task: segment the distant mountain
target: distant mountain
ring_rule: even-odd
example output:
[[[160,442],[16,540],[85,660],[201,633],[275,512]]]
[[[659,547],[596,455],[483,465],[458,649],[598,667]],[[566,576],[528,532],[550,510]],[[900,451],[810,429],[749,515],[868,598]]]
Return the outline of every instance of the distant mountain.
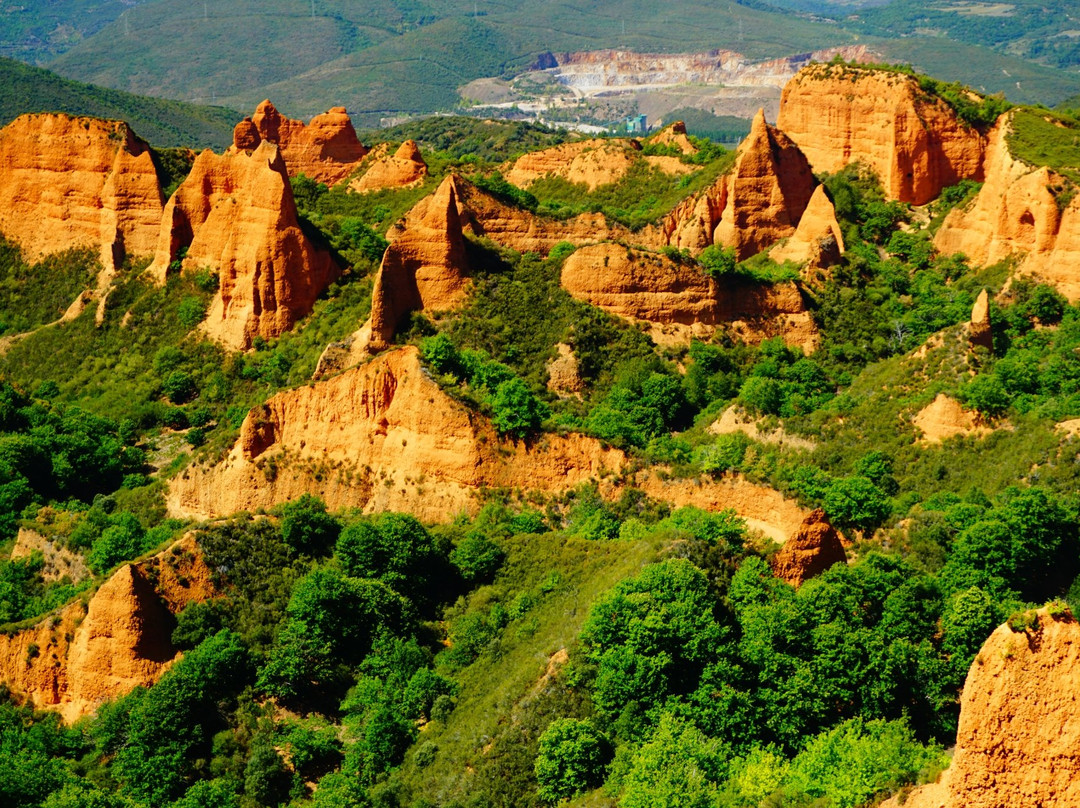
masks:
[[[231,143],[232,128],[241,115],[233,110],[142,96],[65,79],[47,70],[28,66],[10,59],[0,58],[0,125],[4,125],[22,114],[32,112],[61,112],[127,121],[140,136],[157,146],[224,147]]]
[[[269,96],[295,114],[310,115],[343,103],[364,127],[378,125],[382,118],[451,109],[460,101],[456,90],[474,79],[518,74],[545,52],[592,51],[607,48],[679,54],[729,48],[753,59],[774,58],[833,46],[867,44],[890,59],[904,60],[948,80],[960,79],[989,92],[1005,92],[1015,101],[1056,103],[1078,90],[1076,40],[1068,0],[1048,0],[1050,13],[1040,12],[1034,0],[992,6],[985,3],[811,0],[684,0],[662,4],[639,0],[548,0],[439,2],[429,0],[233,0],[227,4],[181,0],[70,0],[47,0],[0,12],[0,52],[49,67],[63,75],[127,91],[247,109]]]

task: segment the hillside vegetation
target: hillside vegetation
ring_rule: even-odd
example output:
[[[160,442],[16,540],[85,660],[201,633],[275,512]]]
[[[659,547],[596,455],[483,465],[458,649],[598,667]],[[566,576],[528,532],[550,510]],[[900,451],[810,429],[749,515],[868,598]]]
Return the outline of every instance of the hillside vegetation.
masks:
[[[9,59],[0,58],[0,126],[23,114],[39,112],[58,112],[127,121],[140,135],[156,146],[222,149],[231,143],[233,126],[240,116],[233,110],[136,95],[70,80],[46,70],[29,66]]]
[[[278,391],[316,389],[311,377],[324,347],[347,339],[368,316],[388,230],[453,172],[500,200],[499,215],[540,213],[546,222],[588,211],[635,229],[648,225],[732,167],[734,152],[696,139],[695,173],[673,178],[637,163],[618,181],[592,189],[546,176],[522,190],[503,179],[504,160],[571,137],[537,127],[447,117],[364,134],[372,140],[418,139],[430,173],[416,186],[359,194],[293,176],[293,196],[304,231],[332,250],[346,268],[293,331],[230,353],[199,329],[221,280],[211,267],[172,272],[157,285],[140,259],[119,266],[104,307],[54,322],[99,267],[91,251],[69,251],[39,262],[0,240],[0,610],[4,639],[32,624],[61,638],[59,607],[90,595],[117,570],[190,532],[218,595],[164,618],[160,647],[183,652],[152,686],[134,688],[70,725],[0,688],[0,805],[12,808],[636,808],[865,808],[936,777],[950,761],[964,679],[992,630],[1007,621],[1023,643],[1038,605],[1063,618],[1080,607],[1080,446],[1074,431],[1080,418],[1080,309],[1048,285],[1012,275],[1012,260],[985,267],[935,250],[931,231],[980,187],[969,180],[947,189],[924,211],[887,198],[876,176],[857,163],[820,178],[847,247],[843,257],[810,278],[760,255],[743,262],[713,245],[696,256],[669,246],[653,255],[727,291],[780,279],[806,303],[821,342],[810,354],[777,338],[746,341],[727,323],[707,337],[659,346],[645,327],[572,297],[560,280],[575,244],[522,254],[485,238],[462,235],[469,286],[450,312],[413,312],[392,337],[421,358],[427,409],[452,406],[499,458],[581,434],[626,454],[626,467],[561,492],[478,487],[476,508],[426,525],[409,514],[332,508],[311,493],[260,511],[207,520],[166,517],[166,488],[200,463],[236,462],[274,425],[253,416],[235,452],[243,420]],[[812,516],[806,524],[844,532],[846,559],[796,586],[772,571],[782,548],[732,510],[679,505],[665,490],[714,490],[724,485],[769,487]],[[381,33],[484,26],[484,18],[431,21],[426,3],[385,3],[367,17],[394,21]],[[974,420],[969,432],[937,441],[914,420],[940,393],[956,399]],[[20,528],[85,561],[87,578],[48,576],[45,554],[9,557]],[[1067,167],[1080,149],[1069,127],[1052,143],[1026,110],[1016,135]],[[548,387],[549,363],[567,347],[577,362],[580,390],[563,396]],[[990,298],[986,344],[971,345],[971,309],[984,290]],[[364,390],[363,408],[395,393],[395,377]],[[725,432],[714,426],[733,407],[755,428]],[[20,671],[45,661],[36,640],[14,660]],[[968,112],[954,86],[922,82]],[[332,419],[347,424],[352,414],[335,399]],[[261,467],[268,486],[280,478],[270,462]]]

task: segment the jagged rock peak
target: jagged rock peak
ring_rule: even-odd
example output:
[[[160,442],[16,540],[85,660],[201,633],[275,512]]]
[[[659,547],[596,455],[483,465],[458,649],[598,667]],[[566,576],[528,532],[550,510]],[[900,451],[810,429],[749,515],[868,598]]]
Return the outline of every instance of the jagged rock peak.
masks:
[[[808,161],[798,146],[779,129],[766,123],[764,109],[759,109],[753,120],[750,133],[740,145],[734,166],[728,177],[725,204],[713,234],[713,242],[734,248],[740,261],[760,252],[782,238],[792,235],[810,200],[816,183]]]
[[[388,144],[382,144],[371,153],[361,167],[362,172],[350,182],[349,188],[354,192],[363,193],[392,188],[404,188],[415,187],[421,184],[427,176],[428,168],[415,141],[406,139],[394,153],[390,155]]]
[[[843,235],[835,214],[835,209],[826,192],[824,184],[815,189],[794,233],[785,243],[770,250],[770,257],[779,264],[789,260],[802,265],[807,269],[825,269],[837,263],[845,250]]]
[[[307,124],[284,117],[267,98],[259,104],[251,118],[244,118],[234,129],[233,149],[251,151],[264,141],[276,144],[280,149],[290,176],[303,174],[317,181],[332,185],[345,179],[355,171],[367,150],[360,142],[350,119],[344,107],[335,107],[315,117]]]
[[[309,313],[317,297],[341,273],[327,251],[312,244],[301,230],[284,161],[277,146],[265,140],[252,152],[231,150],[220,156],[207,149],[197,157],[191,172],[167,204],[162,219],[156,255],[149,272],[162,284],[182,248],[187,248],[182,271],[209,268],[218,272],[220,284],[201,328],[210,336],[235,351],[249,348],[256,337],[271,339],[292,328],[296,321]]]
[[[935,237],[935,246],[943,253],[963,253],[976,265],[987,266],[1008,258],[1016,258],[1018,272],[1051,283],[1073,303],[1080,301],[1080,233],[1080,195],[1067,202],[1062,193],[1070,184],[1050,168],[1033,166],[1013,156],[1008,141],[1012,126],[1012,113],[1006,113],[990,133],[985,162],[985,182],[972,203],[955,208],[949,213]]]
[[[836,563],[846,563],[847,558],[838,533],[828,520],[822,509],[817,509],[807,516],[796,532],[788,539],[772,560],[771,565],[775,576],[796,587],[808,580],[819,575]]]

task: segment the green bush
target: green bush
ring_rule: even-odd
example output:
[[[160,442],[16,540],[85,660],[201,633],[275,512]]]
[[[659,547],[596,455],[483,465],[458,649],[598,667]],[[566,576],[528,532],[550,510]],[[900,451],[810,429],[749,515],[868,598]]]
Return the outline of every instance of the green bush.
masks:
[[[570,718],[553,721],[540,737],[535,769],[540,799],[551,804],[570,799],[602,782],[606,765],[610,758],[610,750],[606,739],[590,722]]]

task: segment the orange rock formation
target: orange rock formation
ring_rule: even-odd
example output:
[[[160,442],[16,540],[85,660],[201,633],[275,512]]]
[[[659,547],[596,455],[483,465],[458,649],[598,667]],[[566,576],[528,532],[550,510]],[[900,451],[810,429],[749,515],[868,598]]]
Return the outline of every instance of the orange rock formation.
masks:
[[[487,237],[499,244],[522,253],[533,251],[545,256],[555,244],[566,240],[575,244],[590,244],[605,240],[633,238],[629,230],[617,225],[610,225],[602,213],[586,213],[564,220],[544,217],[505,203],[457,175],[450,175],[445,181],[453,184],[458,204],[459,219],[464,230],[478,236]]]
[[[653,144],[675,146],[682,154],[689,155],[696,154],[698,150],[689,139],[684,121],[675,121],[650,138]]]
[[[977,412],[964,409],[960,402],[940,392],[934,400],[913,417],[913,422],[923,433],[922,443],[939,443],[956,435],[986,434],[992,431],[985,425]]]
[[[973,307],[970,322],[969,340],[972,346],[981,346],[989,350],[993,349],[993,343],[989,307],[989,299],[987,289],[982,289]]]
[[[391,188],[403,188],[414,187],[422,182],[429,172],[415,141],[405,140],[394,154],[390,155],[385,144],[379,147],[365,162],[369,167],[349,184],[350,190],[361,193]]]
[[[1007,624],[997,628],[983,646],[968,673],[963,692],[955,752],[951,765],[937,783],[917,788],[902,804],[907,808],[1003,808],[1007,806],[1039,806],[1043,808],[1070,808],[1080,804],[1080,757],[1076,750],[1080,727],[1076,693],[1080,685],[1080,626],[1068,613],[1053,616],[1045,609],[1038,611],[1035,627],[1016,633]],[[901,802],[895,798],[884,803],[882,808],[899,808]]]
[[[265,140],[251,154],[235,150],[219,156],[208,150],[198,156],[191,172],[166,205],[161,225],[156,256],[149,272],[162,284],[182,248],[188,250],[181,266],[184,271],[209,268],[219,273],[219,287],[202,327],[208,335],[234,350],[248,349],[256,336],[271,340],[290,328],[310,311],[317,297],[338,275],[340,271],[326,250],[313,246],[300,227],[285,165],[277,147]]]
[[[733,171],[729,176],[727,200],[712,238],[715,243],[735,248],[739,260],[756,254],[785,236],[792,235],[811,198],[815,183],[809,162],[800,150],[782,131],[765,123],[764,112],[760,110],[753,121],[750,133],[740,146]]]
[[[785,242],[773,248],[768,255],[779,264],[789,261],[802,265],[807,269],[825,269],[836,264],[845,250],[843,235],[835,215],[835,208],[826,193],[824,185],[819,185],[814,191],[793,235]]]
[[[253,116],[240,122],[234,129],[234,149],[252,151],[264,140],[279,146],[290,176],[303,174],[317,181],[332,185],[350,176],[368,151],[358,139],[351,121],[344,107],[336,107],[313,118],[308,124],[282,116],[269,100],[264,100],[257,108]]]
[[[1080,274],[1074,268],[1080,264],[1080,197],[1075,198],[1067,205],[1060,205],[1054,189],[1063,189],[1068,185],[1062,178],[1046,167],[1035,168],[1013,157],[1010,153],[1007,138],[1011,124],[1011,116],[1004,116],[991,133],[986,157],[985,182],[972,204],[950,211],[935,238],[935,245],[942,253],[964,253],[977,265],[989,265],[1012,256],[1019,260],[1019,272],[1036,276],[1053,284],[1072,302],[1080,301]]]
[[[775,576],[798,588],[805,581],[817,576],[836,563],[846,563],[846,555],[839,536],[821,509],[817,509],[808,516],[770,562]]]
[[[644,157],[641,153],[642,145],[635,139],[594,139],[565,144],[523,155],[512,164],[504,167],[504,173],[507,180],[523,188],[547,176],[562,178],[571,183],[586,185],[590,190],[619,181],[637,161],[644,159],[651,165],[665,173],[674,174],[692,173],[698,168],[673,157]]]
[[[763,111],[759,110],[753,121],[750,133],[739,147],[733,168],[706,190],[683,201],[657,227],[646,231],[646,244],[666,244],[697,253],[712,243],[734,248],[739,260],[752,256],[784,237],[792,236],[813,194],[815,183],[809,164],[797,145],[780,130],[766,123]]]
[[[31,259],[75,247],[99,248],[103,268],[110,272],[127,256],[153,254],[164,201],[150,149],[125,123],[59,114],[23,115],[0,130],[0,232],[20,245]]]
[[[850,65],[819,64],[804,68],[784,86],[777,125],[800,146],[816,172],[834,172],[853,162],[861,161],[877,172],[888,197],[920,206],[937,197],[942,189],[964,179],[981,180],[985,139],[978,131],[962,122],[945,102],[922,91],[914,77],[905,74]]]
[[[86,606],[79,600],[41,621],[37,626],[11,635],[0,635],[0,680],[15,692],[28,698],[36,707],[58,711],[69,722],[94,712],[100,703],[124,695],[136,686],[153,684],[178,656],[170,641],[174,614],[192,602],[201,602],[215,595],[210,574],[192,537],[188,536],[166,551],[143,562],[122,567],[100,587]]]
[[[361,507],[368,511],[401,510],[430,521],[444,521],[459,512],[476,510],[476,495],[482,487],[516,487],[558,492],[622,467],[624,454],[587,437],[546,435],[536,444],[499,440],[490,425],[444,393],[424,372],[415,346],[387,352],[369,362],[322,382],[275,395],[245,418],[240,438],[227,458],[215,467],[193,467],[174,480],[168,498],[172,513],[218,515],[273,505],[312,491],[322,497],[330,508]]]
[[[578,248],[563,264],[561,284],[572,296],[627,319],[646,322],[656,327],[654,338],[667,342],[687,342],[692,336],[707,337],[724,323],[751,342],[778,335],[810,351],[816,346],[816,330],[797,286],[793,283],[768,285],[735,278],[719,283],[706,276],[695,266],[678,263],[666,256],[609,243]]]

